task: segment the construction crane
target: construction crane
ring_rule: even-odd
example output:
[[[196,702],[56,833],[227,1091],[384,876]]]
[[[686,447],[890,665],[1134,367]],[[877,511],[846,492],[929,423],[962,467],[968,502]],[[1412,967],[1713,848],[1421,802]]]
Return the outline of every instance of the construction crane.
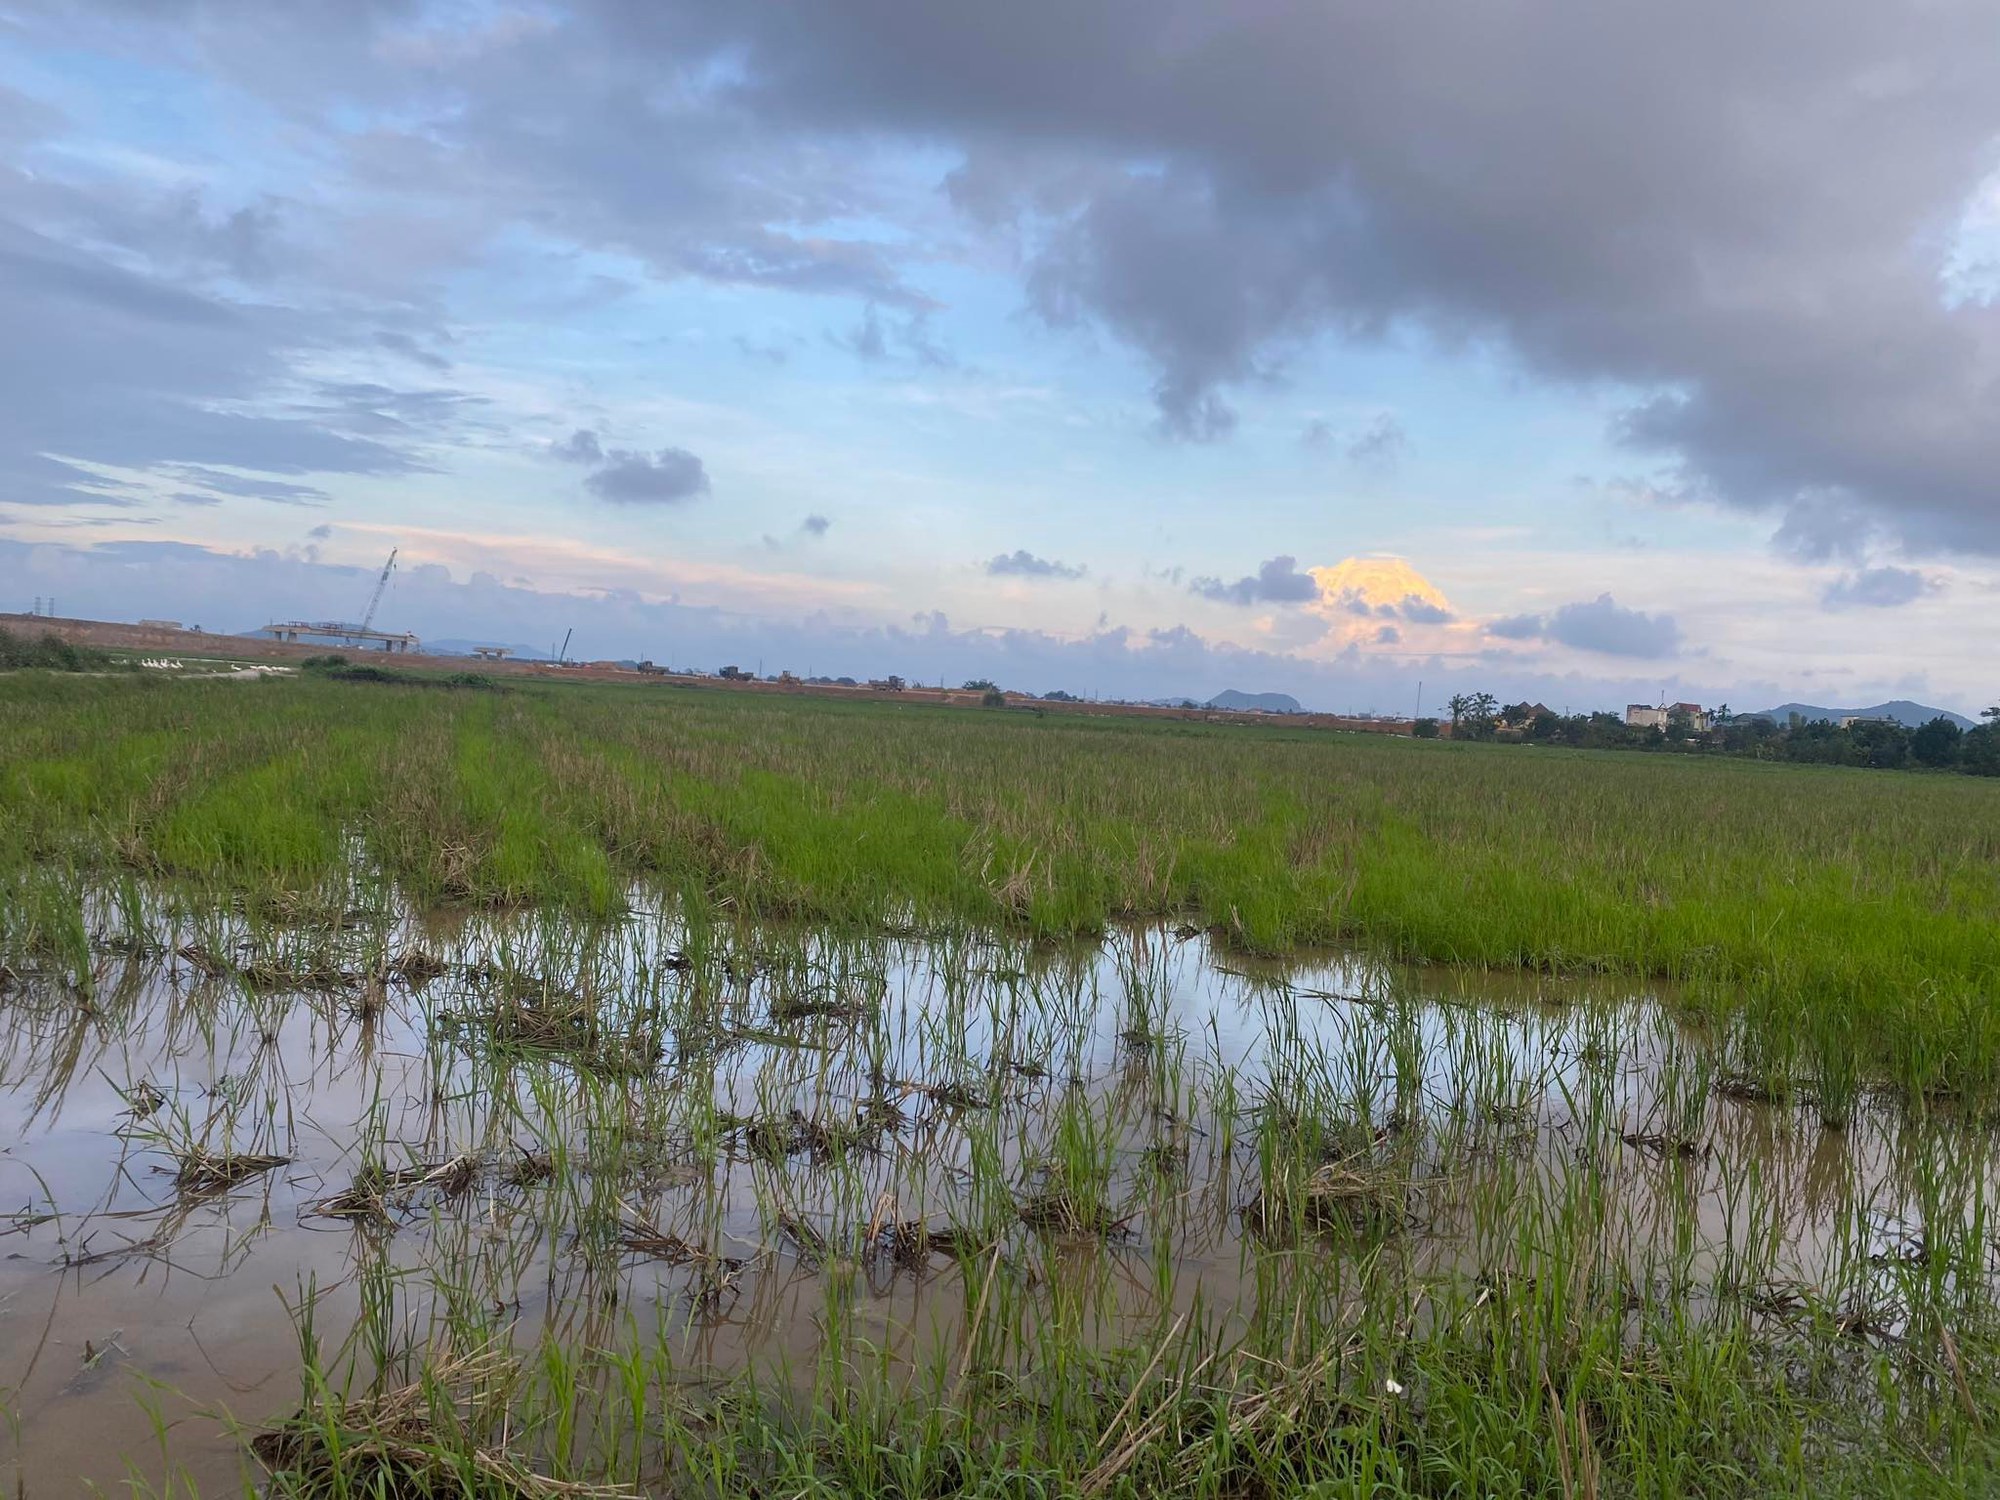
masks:
[[[393,549],[381,573],[359,627],[363,633],[369,630],[387,586],[397,558],[397,549]]]
[[[268,638],[292,644],[319,642],[349,646],[361,646],[372,642],[384,651],[407,652],[418,647],[417,637],[408,633],[384,633],[373,630],[372,626],[398,558],[399,548],[391,551],[371,595],[364,615],[358,624],[335,621],[314,621],[299,619],[272,622],[257,633]]]

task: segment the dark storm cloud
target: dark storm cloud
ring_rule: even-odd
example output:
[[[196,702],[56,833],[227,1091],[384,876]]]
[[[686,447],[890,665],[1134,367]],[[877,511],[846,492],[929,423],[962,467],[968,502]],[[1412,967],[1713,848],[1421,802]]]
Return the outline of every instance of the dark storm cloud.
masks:
[[[633,505],[671,505],[686,502],[709,492],[711,485],[702,460],[687,450],[669,447],[652,454],[617,448],[604,453],[603,464],[585,479],[585,487],[600,498],[614,503]]]
[[[606,449],[593,429],[576,429],[568,438],[548,444],[549,456],[594,470],[584,479],[585,488],[602,500],[629,505],[669,505],[683,503],[710,492],[711,482],[702,459],[681,447],[665,447],[653,453],[621,448]],[[803,523],[802,530],[815,536],[823,535],[830,522],[815,516]],[[767,536],[766,543],[776,546],[776,540]]]
[[[550,444],[550,455],[563,461],[595,466],[603,461],[605,456],[596,432],[586,429],[577,429],[567,439]]]
[[[1407,595],[1397,607],[1398,613],[1407,621],[1418,624],[1442,624],[1451,622],[1454,617],[1450,610],[1415,595]]]
[[[1670,615],[1646,613],[1618,606],[1608,592],[1589,602],[1564,605],[1550,616],[1546,632],[1550,639],[1573,648],[1617,656],[1655,658],[1672,656],[1678,650],[1681,638],[1679,626]]]
[[[897,247],[859,231],[820,226],[892,217],[871,144],[776,127],[729,89],[728,40],[706,24],[690,29],[671,14],[621,16],[621,5],[583,6],[524,30],[467,28],[460,47],[412,43],[413,27],[395,19],[378,24],[373,52],[351,76],[321,76],[319,89],[349,89],[392,108],[436,104],[446,88],[453,103],[412,125],[381,123],[357,141],[348,161],[353,187],[367,194],[422,195],[433,218],[450,223],[474,249],[529,221],[538,236],[639,259],[653,275],[860,300],[905,314],[934,305],[906,281]],[[267,21],[262,42],[236,43],[227,62],[250,88],[241,58],[286,50],[283,23]]]
[[[1892,566],[1882,566],[1862,569],[1837,580],[1822,593],[1822,606],[1832,611],[1856,608],[1893,608],[1908,604],[1932,591],[1934,586],[1924,575],[1914,570]]]
[[[2000,470],[2000,422],[1991,421],[2000,356],[2000,308],[1944,299],[1937,279],[1953,222],[1993,159],[2000,110],[2000,54],[1987,4],[1697,0],[1682,6],[1305,4],[1211,0],[1025,0],[1000,8],[873,0],[808,7],[752,0],[734,7],[599,5],[599,24],[636,47],[704,47],[737,60],[736,101],[802,129],[956,142],[968,153],[953,195],[986,226],[1015,226],[1028,268],[1028,304],[1051,324],[1101,326],[1150,358],[1162,427],[1193,439],[1227,434],[1239,396],[1303,341],[1326,332],[1367,338],[1402,323],[1506,348],[1527,370],[1556,380],[1610,382],[1642,393],[1617,430],[1634,451],[1678,467],[1685,491],[1742,506],[1783,508],[1803,496],[1836,495],[1918,543],[2000,547],[1992,474]]]
[[[1024,549],[1018,549],[1010,554],[998,554],[985,562],[984,571],[991,576],[1017,576],[1073,580],[1083,577],[1086,571],[1084,567],[1037,556]]]
[[[1961,208],[1995,163],[2000,67],[1989,0],[1699,0],[1650,6],[1559,0],[1384,5],[1356,0],[1021,0],[985,7],[912,0],[578,1],[560,11],[487,16],[451,30],[425,25],[415,2],[268,6],[233,0],[68,5],[20,0],[22,35],[189,59],[309,127],[362,113],[372,128],[338,133],[344,192],[421,201],[453,250],[429,253],[382,234],[369,241],[371,274],[419,279],[527,222],[540,237],[638,258],[653,274],[847,297],[908,316],[928,308],[920,268],[961,250],[936,220],[947,202],[989,263],[1019,264],[1028,309],[1049,326],[1098,329],[1145,358],[1162,431],[1185,440],[1227,437],[1246,403],[1312,341],[1411,331],[1435,347],[1495,350],[1531,376],[1630,396],[1614,435],[1678,494],[1784,515],[1788,540],[1852,555],[1856,530],[1883,529],[1911,545],[2000,549],[1999,305],[1944,295],[1938,279]],[[281,261],[286,216],[251,207],[150,231],[245,273]],[[204,321],[201,307],[182,307],[208,358],[240,354],[209,387],[253,388],[274,344],[267,330]],[[958,157],[936,198],[907,197],[915,150]],[[68,450],[0,431],[8,480],[46,486],[23,454]],[[223,463],[219,453],[163,452],[158,425],[141,421],[123,446]],[[0,142],[52,126],[0,107]],[[120,287],[97,286],[98,317],[113,316]]]
[[[1771,541],[1776,550],[1808,562],[1822,562],[1837,559],[1858,563],[1865,557],[1872,537],[1880,529],[1878,521],[1851,497],[1815,494],[1799,497],[1787,509]]]
[[[1617,657],[1653,659],[1675,656],[1682,640],[1678,623],[1668,614],[1650,614],[1618,605],[1608,592],[1591,601],[1567,604],[1547,615],[1515,615],[1487,623],[1486,633],[1505,640],[1544,639],[1576,649]]]
[[[1543,635],[1545,624],[1544,616],[1524,614],[1498,618],[1484,626],[1487,633],[1500,639],[1521,641],[1538,639]]]
[[[1294,556],[1280,555],[1261,564],[1256,574],[1228,581],[1213,577],[1195,578],[1189,585],[1190,591],[1204,598],[1244,606],[1265,602],[1279,603],[1308,601],[1318,597],[1318,585],[1311,574],[1298,571]]]

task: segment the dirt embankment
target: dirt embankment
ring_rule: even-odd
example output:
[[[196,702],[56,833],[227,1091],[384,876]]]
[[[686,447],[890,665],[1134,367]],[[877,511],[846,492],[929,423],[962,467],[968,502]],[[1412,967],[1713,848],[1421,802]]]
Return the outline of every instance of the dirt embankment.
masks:
[[[548,662],[380,652],[357,647],[341,650],[353,661],[380,659],[401,671],[447,673],[474,670],[500,677],[613,682],[637,686],[671,684],[734,692],[806,696],[920,705],[974,707],[982,700],[979,692],[912,686],[899,690],[771,680],[728,680],[653,671],[643,672],[606,663],[556,665]],[[0,628],[28,636],[51,632],[71,641],[107,649],[181,658],[293,663],[340,648],[118,622],[0,613]],[[1413,730],[1408,719],[1366,719],[1327,714],[1281,715],[1074,701],[1049,701],[1010,692],[1008,706],[1052,714],[1148,718],[1278,728],[1306,728],[1407,735]]]

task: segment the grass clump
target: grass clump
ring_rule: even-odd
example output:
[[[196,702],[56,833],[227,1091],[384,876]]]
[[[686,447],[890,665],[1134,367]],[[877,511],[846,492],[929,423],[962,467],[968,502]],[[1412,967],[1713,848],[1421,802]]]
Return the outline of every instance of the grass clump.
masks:
[[[224,1192],[289,1162],[291,1157],[265,1153],[217,1151],[197,1146],[181,1155],[174,1179],[175,1185],[184,1191],[196,1194],[208,1194]]]
[[[32,637],[0,627],[0,671],[37,670],[71,673],[112,671],[122,664],[100,648],[72,642],[51,630]]]
[[[463,670],[441,673],[403,670],[370,662],[354,662],[341,653],[326,653],[305,658],[300,665],[305,671],[322,680],[361,684],[381,684],[498,693],[505,693],[512,690],[490,674]]]
[[[534,1471],[504,1450],[475,1440],[481,1409],[513,1376],[512,1362],[503,1351],[439,1358],[419,1379],[379,1394],[349,1399],[322,1388],[291,1419],[252,1438],[251,1451],[270,1474],[276,1492],[309,1500],[319,1497],[460,1497],[464,1500],[608,1500],[636,1493],[627,1487],[560,1481]]]

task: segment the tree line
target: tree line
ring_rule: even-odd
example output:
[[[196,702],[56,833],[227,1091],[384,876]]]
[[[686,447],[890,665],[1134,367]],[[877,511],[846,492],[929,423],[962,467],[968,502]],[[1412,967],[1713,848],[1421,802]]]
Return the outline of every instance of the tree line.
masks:
[[[1451,738],[1609,749],[1733,755],[1752,759],[1896,770],[1931,769],[2000,777],[2000,703],[1982,712],[1984,722],[1969,730],[1943,715],[1915,728],[1887,720],[1856,720],[1845,725],[1794,715],[1783,724],[1762,716],[1734,715],[1725,704],[1703,725],[1684,712],[1671,714],[1664,727],[1632,725],[1608,711],[1563,716],[1529,703],[1501,706],[1492,694],[1481,692],[1455,695],[1447,705]],[[1443,720],[1418,719],[1414,730],[1419,737],[1436,738],[1444,732]]]

